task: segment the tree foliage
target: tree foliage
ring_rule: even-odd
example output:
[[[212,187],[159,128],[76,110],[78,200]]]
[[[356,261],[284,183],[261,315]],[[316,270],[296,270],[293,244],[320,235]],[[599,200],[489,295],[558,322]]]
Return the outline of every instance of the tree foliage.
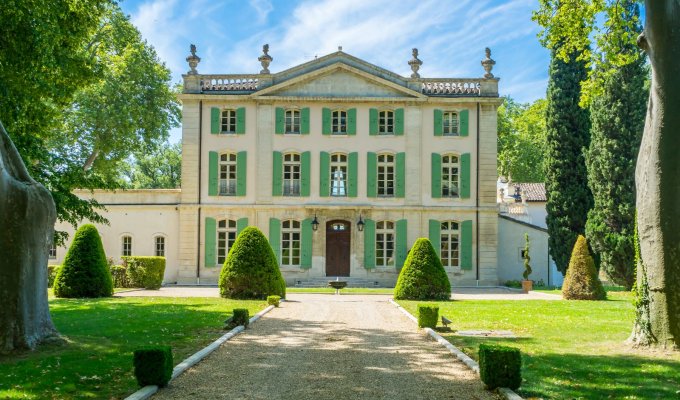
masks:
[[[130,188],[139,189],[172,189],[180,187],[181,179],[181,143],[174,144],[164,144],[150,153],[139,153],[134,156],[134,161],[130,164],[126,164],[123,168],[123,174],[126,181],[124,185]]]

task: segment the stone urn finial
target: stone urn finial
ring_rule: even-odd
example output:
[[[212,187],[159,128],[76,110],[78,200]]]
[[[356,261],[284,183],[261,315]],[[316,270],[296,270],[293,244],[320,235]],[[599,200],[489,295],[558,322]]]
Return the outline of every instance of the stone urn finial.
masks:
[[[263,54],[259,57],[258,58],[263,68],[260,72],[262,74],[270,74],[270,72],[268,68],[273,59],[268,53],[269,51],[269,45],[264,43],[263,48]]]
[[[491,60],[491,52],[490,48],[487,47],[485,50],[486,58],[480,62],[486,72],[486,73],[483,78],[489,79],[494,77],[494,76],[491,72],[491,71],[496,63],[492,58]]]
[[[196,69],[196,68],[198,64],[201,60],[201,58],[196,55],[196,47],[193,43],[190,46],[190,53],[191,53],[186,59],[190,67],[190,71],[188,71],[189,76],[190,75],[195,75],[198,73]]]
[[[409,61],[408,62],[413,72],[411,75],[411,78],[420,78],[418,71],[420,67],[423,63],[418,57],[418,49],[413,47],[412,52],[413,58]]]

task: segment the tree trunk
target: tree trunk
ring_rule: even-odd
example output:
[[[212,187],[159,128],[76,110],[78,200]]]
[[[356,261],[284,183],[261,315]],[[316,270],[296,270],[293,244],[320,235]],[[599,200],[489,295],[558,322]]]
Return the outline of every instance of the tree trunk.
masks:
[[[637,195],[636,199],[638,231],[640,242],[641,261],[638,266],[637,281],[639,299],[636,322],[631,341],[636,344],[657,346],[668,349],[680,349],[680,158],[678,154],[680,144],[680,0],[646,0],[646,18],[644,31],[639,40],[640,46],[648,53],[652,70],[652,80],[645,127],[637,163],[636,176]]]
[[[45,188],[30,177],[20,156],[0,122],[0,353],[7,353],[15,350],[32,349],[45,338],[57,335],[50,316],[47,298],[47,261],[49,247],[53,239],[56,212],[54,203],[50,194]]]

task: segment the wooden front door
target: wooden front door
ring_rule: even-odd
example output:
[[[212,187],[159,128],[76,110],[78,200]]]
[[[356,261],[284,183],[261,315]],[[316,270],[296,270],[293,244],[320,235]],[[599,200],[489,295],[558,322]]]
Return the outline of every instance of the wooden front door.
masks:
[[[327,222],[326,227],[326,276],[350,276],[350,259],[351,225],[349,221],[336,220]]]

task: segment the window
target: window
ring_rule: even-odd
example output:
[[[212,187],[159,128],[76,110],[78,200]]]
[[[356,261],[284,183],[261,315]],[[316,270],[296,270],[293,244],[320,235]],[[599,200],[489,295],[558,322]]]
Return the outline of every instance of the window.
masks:
[[[380,154],[377,158],[377,185],[378,183],[377,194],[380,197],[394,197],[394,191],[395,163],[395,158],[393,154]]]
[[[221,133],[236,133],[236,110],[231,109],[227,109],[222,111],[221,116]]]
[[[235,242],[237,235],[237,224],[235,220],[228,220],[219,220],[217,227],[217,259],[218,265],[224,264],[229,251]]]
[[[394,248],[395,238],[394,223],[390,221],[379,221],[376,225],[376,266],[394,266]]]
[[[347,160],[347,155],[343,154],[332,154],[331,157],[330,168],[331,196],[337,196],[341,197],[347,195],[347,173],[348,169]]]
[[[57,257],[57,249],[56,244],[52,243],[50,246],[48,256],[49,259],[56,259]]]
[[[394,111],[379,111],[378,127],[378,131],[379,135],[390,135],[394,134]]]
[[[347,135],[347,111],[332,111],[332,124],[331,129],[332,127],[331,134],[334,135]]]
[[[442,175],[441,173],[442,180],[441,184],[442,192],[442,197],[459,197],[459,158],[455,155],[446,154],[442,156]]]
[[[300,110],[285,110],[285,134],[300,134],[301,131],[300,126]]]
[[[459,224],[454,221],[445,221],[441,223],[440,237],[441,249],[441,258],[443,266],[448,267],[454,267],[459,265],[459,245],[460,241],[459,236]]]
[[[165,237],[161,236],[156,236],[155,239],[155,256],[164,257],[165,255]]]
[[[283,165],[283,196],[300,196],[301,163],[299,154],[289,153],[284,154]]]
[[[227,154],[221,154],[219,164],[219,195],[230,196],[236,195],[237,185],[237,154],[233,153],[229,153]]]
[[[291,266],[300,266],[300,250],[301,244],[300,240],[301,236],[300,229],[300,222],[293,220],[286,220],[282,222],[282,241],[281,245],[282,257],[282,265]]]
[[[131,256],[132,254],[132,237],[127,235],[122,237],[122,256]]]
[[[454,112],[444,112],[442,119],[443,127],[442,132],[444,136],[459,136],[459,126],[458,113]]]

